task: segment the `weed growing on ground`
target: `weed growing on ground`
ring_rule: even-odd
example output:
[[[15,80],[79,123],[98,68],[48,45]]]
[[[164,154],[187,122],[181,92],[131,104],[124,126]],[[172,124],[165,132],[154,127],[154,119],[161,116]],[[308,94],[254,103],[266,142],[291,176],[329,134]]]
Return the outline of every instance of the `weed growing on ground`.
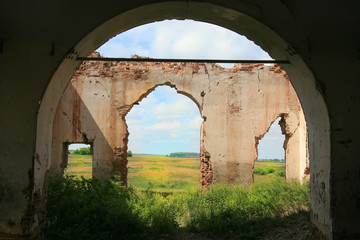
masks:
[[[133,209],[129,202],[133,194],[131,189],[127,190],[118,184],[110,180],[101,181],[94,179],[87,179],[83,178],[79,179],[72,177],[66,177],[62,179],[58,178],[49,180],[47,207],[46,232],[48,239],[59,239],[63,240],[84,239],[140,239],[144,234],[146,225],[141,218]]]
[[[309,189],[305,186],[293,183],[289,184],[284,181],[276,181],[271,183],[266,183],[256,184],[250,187],[215,185],[208,191],[201,194],[188,196],[187,207],[189,214],[187,225],[191,230],[209,233],[213,235],[217,235],[232,232],[242,237],[249,238],[255,238],[261,235],[264,229],[267,226],[290,214],[309,209]]]
[[[48,239],[140,239],[161,234],[174,234],[180,229],[188,231],[206,233],[213,236],[227,234],[234,234],[247,239],[258,239],[268,227],[275,223],[281,222],[284,217],[304,211],[309,211],[309,186],[281,181],[276,181],[265,183],[255,184],[251,186],[239,186],[213,185],[209,190],[192,188],[185,191],[166,195],[156,192],[149,188],[144,191],[123,188],[119,183],[111,180],[81,179],[66,177],[62,179],[52,179],[49,183],[49,190],[47,206],[47,225],[46,232]]]

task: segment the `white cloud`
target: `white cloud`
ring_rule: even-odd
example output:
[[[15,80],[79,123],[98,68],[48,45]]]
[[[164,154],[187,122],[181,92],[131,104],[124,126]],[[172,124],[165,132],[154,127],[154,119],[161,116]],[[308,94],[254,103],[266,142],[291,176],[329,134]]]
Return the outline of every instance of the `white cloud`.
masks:
[[[178,138],[179,137],[178,134],[174,133],[170,133],[170,136],[173,138]]]
[[[156,114],[156,118],[160,120],[169,119],[174,119],[182,117],[182,118],[187,117],[192,117],[199,114],[199,111],[197,105],[189,98],[183,95],[177,94],[175,90],[174,89],[171,93],[167,94],[168,100],[163,102],[161,102],[155,107],[154,112]]]
[[[197,105],[189,98],[185,96],[182,97],[182,98],[176,101],[175,106],[176,112],[178,112],[181,114],[192,114],[190,115],[198,114],[199,112]]]
[[[283,141],[284,141],[284,137],[280,135],[280,137],[277,133],[275,136],[275,132],[273,136],[271,135],[267,136],[266,140],[270,143],[274,142]]]
[[[166,118],[167,114],[168,116],[169,114],[172,109],[171,110],[171,106],[168,105],[164,102],[163,102],[159,104],[155,107],[154,113],[159,116],[158,117],[159,119]]]
[[[200,128],[195,130],[198,130],[196,131],[190,131],[189,134],[189,140],[194,141],[198,141],[199,138],[200,140]]]
[[[200,129],[201,125],[202,121],[203,123],[203,118],[199,116],[196,117],[190,121],[188,122],[187,126],[191,129]]]
[[[128,126],[129,125],[133,125],[134,126],[141,123],[141,121],[137,120],[135,115],[134,117],[133,115],[133,118],[131,118],[128,120],[127,121]]]
[[[259,59],[271,59],[266,52],[245,37],[224,28],[212,24],[188,20],[184,21],[169,20],[143,25],[125,32],[111,39],[104,45],[98,49],[104,56],[119,57],[128,57],[133,54],[159,58],[218,58]]]
[[[146,127],[145,129],[160,130],[170,130],[177,129],[181,128],[181,123],[178,121],[175,121],[171,122],[163,122],[152,125],[150,127]]]
[[[206,52],[202,51],[204,50],[204,45],[202,44],[203,40],[203,38],[198,36],[198,34],[194,34],[194,32],[189,32],[191,33],[182,36],[174,43],[171,49],[174,54],[174,55],[185,58],[191,58],[191,56],[196,55],[206,55]]]

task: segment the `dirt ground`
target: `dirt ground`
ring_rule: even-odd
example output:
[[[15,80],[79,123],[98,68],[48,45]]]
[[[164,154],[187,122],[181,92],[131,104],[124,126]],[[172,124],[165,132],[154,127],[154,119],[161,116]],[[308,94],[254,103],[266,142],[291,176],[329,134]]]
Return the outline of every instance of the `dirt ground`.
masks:
[[[308,220],[300,219],[301,220],[296,220],[287,222],[277,226],[275,226],[266,232],[264,237],[260,239],[267,240],[325,240],[324,236],[320,233],[318,229]]]
[[[266,231],[264,236],[259,239],[264,240],[325,240],[324,236],[323,236],[309,220],[305,219],[298,219],[294,220],[291,220],[287,222],[275,225],[270,229]],[[158,240],[163,240],[167,239],[174,240],[248,240],[234,235],[219,236],[214,238],[208,237],[203,233],[190,233],[186,232],[180,233],[174,236],[164,235],[155,237],[151,239]]]

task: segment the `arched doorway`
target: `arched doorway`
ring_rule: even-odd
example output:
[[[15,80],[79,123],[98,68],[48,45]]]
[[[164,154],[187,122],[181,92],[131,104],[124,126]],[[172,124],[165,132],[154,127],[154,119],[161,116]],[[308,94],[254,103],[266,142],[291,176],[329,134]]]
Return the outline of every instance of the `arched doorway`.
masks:
[[[51,135],[51,130],[57,105],[65,87],[80,62],[75,61],[76,56],[86,56],[114,35],[130,28],[149,22],[167,19],[192,19],[216,24],[227,28],[244,35],[253,40],[271,55],[274,59],[288,59],[292,65],[282,66],[288,74],[303,107],[308,129],[309,153],[311,173],[311,198],[312,218],[314,223],[330,236],[331,230],[330,203],[330,153],[329,120],[326,105],[321,95],[318,91],[314,77],[301,58],[292,47],[287,44],[280,36],[260,22],[239,11],[228,8],[201,2],[170,2],[147,5],[122,13],[99,26],[82,39],[67,56],[54,74],[42,101],[38,115],[37,128],[36,151],[37,160],[34,169],[34,194],[43,192],[46,171],[51,160]],[[259,17],[262,10],[255,7],[242,9],[248,14]]]
[[[201,118],[198,106],[189,98],[181,94],[178,94],[175,89],[168,86],[158,86],[129,111],[126,116],[126,121],[129,134],[128,139],[128,148],[133,153],[131,157],[128,156],[128,185],[145,190],[150,186],[154,190],[162,192],[169,192],[182,190],[189,186],[196,187],[200,187],[200,129],[203,119]]]

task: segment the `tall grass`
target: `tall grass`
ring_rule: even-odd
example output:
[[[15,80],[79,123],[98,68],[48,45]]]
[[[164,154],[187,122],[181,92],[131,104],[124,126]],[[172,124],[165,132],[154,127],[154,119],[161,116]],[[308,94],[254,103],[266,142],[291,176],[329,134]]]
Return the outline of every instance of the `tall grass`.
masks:
[[[101,181],[93,179],[76,179],[69,176],[62,179],[52,179],[49,183],[49,190],[47,208],[47,227],[46,231],[48,239],[145,239],[158,234],[174,234],[181,228],[187,231],[206,233],[210,235],[234,234],[249,239],[258,239],[269,225],[280,221],[284,217],[309,208],[309,186],[281,181],[276,181],[268,183],[255,184],[249,187],[235,186],[213,185],[210,190],[190,189],[184,192],[178,192],[165,196],[150,189],[139,191],[132,189],[125,189],[117,183],[110,180]]]
[[[207,232],[216,235],[232,232],[242,237],[251,238],[255,238],[262,234],[265,227],[290,214],[309,209],[309,190],[306,186],[295,184],[289,184],[284,181],[276,181],[271,183],[266,183],[256,184],[250,187],[215,185],[208,192],[188,194],[183,195],[183,202],[186,202],[184,211],[189,213],[189,217],[186,220],[186,225],[194,231]]]
[[[123,239],[136,239],[142,236],[144,232],[145,224],[133,209],[130,202],[132,193],[131,190],[127,190],[110,180],[102,181],[95,179],[91,179],[68,177],[62,179],[58,178],[49,180],[47,208],[46,233],[48,239],[60,239],[64,240],[71,239],[119,239],[120,236]]]

